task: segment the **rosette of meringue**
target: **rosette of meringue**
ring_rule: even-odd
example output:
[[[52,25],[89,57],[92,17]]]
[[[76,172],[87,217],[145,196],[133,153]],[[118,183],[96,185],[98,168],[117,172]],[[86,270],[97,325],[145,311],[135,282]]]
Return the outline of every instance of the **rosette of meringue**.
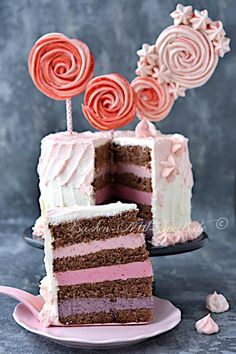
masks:
[[[210,314],[207,315],[199,320],[195,323],[195,327],[198,333],[205,334],[209,334],[207,335],[218,333],[219,331],[219,327],[217,323],[213,320]]]
[[[229,310],[229,304],[227,300],[223,294],[219,294],[215,291],[213,294],[209,294],[206,299],[206,308],[212,312],[216,313],[220,313],[225,312]]]

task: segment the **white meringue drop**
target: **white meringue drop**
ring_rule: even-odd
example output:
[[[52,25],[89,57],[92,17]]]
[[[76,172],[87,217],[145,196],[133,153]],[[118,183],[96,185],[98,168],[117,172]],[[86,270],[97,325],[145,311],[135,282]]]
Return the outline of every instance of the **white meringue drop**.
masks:
[[[217,313],[221,313],[229,310],[229,304],[227,300],[223,294],[219,294],[215,291],[213,294],[209,294],[206,299],[206,308],[212,312]]]
[[[207,315],[199,320],[195,323],[195,327],[198,333],[205,334],[209,334],[207,335],[218,333],[219,331],[219,327],[217,323],[212,319],[210,314]]]

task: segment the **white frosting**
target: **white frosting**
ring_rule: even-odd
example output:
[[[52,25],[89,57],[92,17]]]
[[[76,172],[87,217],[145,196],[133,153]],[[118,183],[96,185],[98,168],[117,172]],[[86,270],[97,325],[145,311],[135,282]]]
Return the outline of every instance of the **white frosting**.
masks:
[[[227,300],[224,296],[223,294],[219,294],[215,291],[213,294],[209,294],[206,299],[206,308],[212,312],[219,313],[221,313],[229,310],[229,304]]]
[[[212,319],[210,314],[208,314],[208,315],[202,318],[195,323],[195,327],[198,333],[203,334],[214,334],[219,332],[219,327],[217,323]]]
[[[57,294],[58,292],[58,284],[56,279],[53,273],[53,252],[52,243],[53,241],[50,230],[48,227],[48,224],[45,223],[44,246],[44,260],[46,272],[46,277],[41,281],[40,288],[40,295],[44,298],[45,302],[44,306],[40,313],[39,318],[43,326],[47,327],[51,325],[51,324],[55,325],[59,325],[58,306]]]
[[[112,216],[126,211],[130,211],[137,208],[136,204],[124,203],[118,202],[104,205],[88,206],[74,206],[63,208],[59,208],[49,211],[46,215],[46,224],[53,223],[57,223],[71,221],[78,219],[84,218],[88,218],[102,216]]]
[[[40,216],[35,222],[35,224],[32,229],[32,235],[34,236],[43,237],[45,232],[45,230],[44,221],[42,216]]]
[[[56,280],[54,277],[48,275],[42,279],[40,286],[40,295],[44,298],[45,302],[45,303],[42,309],[39,314],[39,319],[43,326],[46,327],[50,326],[51,324],[55,325],[59,325],[58,314],[57,298],[57,294],[58,288]],[[50,267],[49,263],[46,268]]]
[[[94,179],[94,155],[96,147],[104,144],[110,140],[111,133],[94,133],[90,132],[70,134],[66,132],[59,132],[61,133],[51,134],[42,139],[41,154],[39,161],[38,170],[40,181],[39,185],[41,193],[40,204],[43,217],[46,211],[58,207],[65,207],[77,204],[80,205],[91,205],[95,203],[93,189],[91,185]]]

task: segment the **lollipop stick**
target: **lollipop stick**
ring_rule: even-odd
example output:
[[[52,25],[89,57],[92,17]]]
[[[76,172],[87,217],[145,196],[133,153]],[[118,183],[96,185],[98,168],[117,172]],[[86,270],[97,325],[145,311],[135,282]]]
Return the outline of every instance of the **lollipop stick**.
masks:
[[[67,130],[71,135],[73,130],[72,111],[72,103],[71,99],[66,99],[66,110],[67,126]]]

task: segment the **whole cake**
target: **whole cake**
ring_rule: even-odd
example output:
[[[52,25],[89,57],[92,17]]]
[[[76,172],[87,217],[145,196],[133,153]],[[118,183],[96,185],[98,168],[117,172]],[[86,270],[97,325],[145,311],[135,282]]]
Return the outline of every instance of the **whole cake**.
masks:
[[[137,216],[138,210],[136,204],[125,204],[119,202],[111,204],[98,206],[76,206],[64,208],[57,208],[46,213],[45,254],[45,264],[47,275],[41,283],[41,294],[45,300],[45,304],[40,314],[41,321],[44,326],[55,325],[75,325],[105,323],[130,323],[149,322],[153,315],[152,279],[153,274],[152,269],[145,246],[145,240],[142,227]]]
[[[49,135],[42,140],[41,155],[38,168],[41,194],[40,202],[43,218],[47,210],[59,207],[66,207],[74,205],[92,205],[105,203],[115,199],[136,203],[139,208],[139,216],[146,221],[146,233],[152,234],[152,244],[164,246],[168,244],[182,242],[196,238],[202,231],[201,227],[195,222],[191,222],[191,191],[193,184],[192,174],[188,151],[188,140],[179,134],[168,135],[162,134],[152,127],[152,136],[143,137],[141,127],[135,132],[131,131],[101,132],[93,133],[89,132],[68,134],[64,132]]]
[[[151,122],[158,122],[168,115],[178,97],[184,97],[188,89],[199,87],[207,82],[214,72],[220,58],[229,51],[229,40],[226,35],[221,21],[213,21],[208,15],[207,10],[193,10],[192,6],[184,6],[179,4],[171,14],[175,24],[166,28],[158,37],[154,45],[144,44],[137,53],[139,58],[136,76],[131,84],[119,74],[110,74],[92,78],[94,61],[92,55],[86,45],[78,40],[70,39],[60,34],[49,34],[38,40],[30,53],[29,62],[29,71],[36,86],[51,98],[66,100],[67,114],[67,132],[51,134],[42,140],[41,153],[39,164],[41,218],[37,221],[33,231],[35,235],[43,235],[46,212],[57,207],[69,207],[75,205],[99,205],[115,200],[137,203],[139,210],[139,215],[144,221],[146,233],[154,246],[166,246],[193,240],[203,232],[200,224],[191,220],[191,201],[193,181],[188,149],[188,139],[179,134],[162,134]],[[90,132],[78,133],[72,131],[71,97],[85,91],[82,108],[84,115],[93,127],[102,131],[94,133]],[[115,130],[133,121],[135,114],[141,121],[136,127],[135,131],[123,131]]]

